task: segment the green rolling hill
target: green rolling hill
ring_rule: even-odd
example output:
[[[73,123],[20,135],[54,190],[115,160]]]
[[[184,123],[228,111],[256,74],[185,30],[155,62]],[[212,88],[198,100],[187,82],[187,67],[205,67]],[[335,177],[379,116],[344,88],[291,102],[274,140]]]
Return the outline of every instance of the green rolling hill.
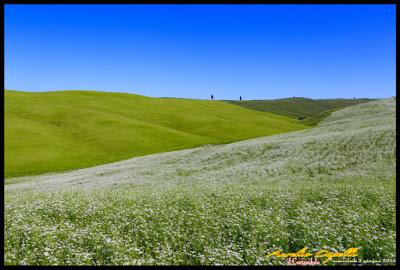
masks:
[[[5,177],[28,175],[81,168],[150,154],[189,148],[207,144],[219,144],[308,128],[294,120],[283,116],[250,110],[220,101],[215,101],[165,98],[152,98],[140,95],[86,91],[28,92],[5,90]]]
[[[302,124],[309,125],[315,125],[320,122],[334,111],[345,107],[367,102],[374,100],[372,99],[363,98],[361,99],[313,99],[298,97],[290,98],[271,100],[258,100],[238,101],[226,100],[226,102],[244,107],[250,109],[282,115],[298,119]]]

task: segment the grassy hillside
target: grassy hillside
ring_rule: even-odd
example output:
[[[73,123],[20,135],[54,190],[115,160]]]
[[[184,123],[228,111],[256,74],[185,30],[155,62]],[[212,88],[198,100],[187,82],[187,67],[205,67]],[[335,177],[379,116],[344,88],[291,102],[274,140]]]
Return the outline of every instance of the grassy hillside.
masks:
[[[138,95],[115,93],[105,93],[90,91],[68,91],[36,93],[5,91],[5,177],[35,174],[79,168],[155,153],[189,148],[206,144],[218,144],[306,128],[288,118],[244,109],[224,102],[197,100],[152,98]]]
[[[222,145],[210,146],[153,155],[60,174],[11,179],[5,187],[5,263],[10,264],[165,264],[277,264],[286,262],[266,255],[281,248],[283,252],[295,252],[306,246],[312,252],[327,249],[331,252],[342,252],[351,247],[359,248],[357,259],[394,259],[396,255],[396,134],[395,117],[395,100],[380,100],[358,105],[334,112],[315,128]]]
[[[335,110],[349,106],[367,102],[373,99],[356,99],[358,100],[350,99],[311,99],[298,97],[300,98],[291,98],[272,100],[259,100],[237,101],[226,101],[226,102],[244,107],[250,109],[272,113],[286,116],[301,120],[301,123],[308,125],[315,125],[320,122],[331,113]]]

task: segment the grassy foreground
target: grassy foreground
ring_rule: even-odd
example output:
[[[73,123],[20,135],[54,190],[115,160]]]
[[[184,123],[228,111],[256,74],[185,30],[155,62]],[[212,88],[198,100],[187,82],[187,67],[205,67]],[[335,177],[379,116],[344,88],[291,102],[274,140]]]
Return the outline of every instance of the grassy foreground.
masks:
[[[313,99],[297,97],[298,98],[290,98],[271,100],[259,100],[237,101],[226,101],[226,102],[244,107],[250,109],[272,113],[290,117],[301,120],[300,122],[305,125],[314,126],[320,122],[334,111],[345,107],[367,102],[372,101],[372,99],[363,98],[354,100],[355,99]]]
[[[315,128],[223,145],[205,147],[155,155],[67,173],[27,178],[5,186],[5,263],[10,264],[64,264],[68,265],[161,264],[213,265],[218,264],[279,264],[285,261],[266,255],[278,249],[288,252],[295,252],[306,246],[311,252],[323,249],[341,252],[351,247],[359,247],[359,259],[394,259],[396,254],[396,153],[395,100],[380,100],[336,111]]]
[[[144,155],[194,147],[206,144],[219,144],[290,131],[304,129],[304,126],[291,119],[277,115],[263,113],[249,110],[218,101],[153,98],[131,94],[111,93],[104,93],[92,91],[69,91],[34,93],[14,91],[5,91],[5,177],[28,175],[81,168]]]

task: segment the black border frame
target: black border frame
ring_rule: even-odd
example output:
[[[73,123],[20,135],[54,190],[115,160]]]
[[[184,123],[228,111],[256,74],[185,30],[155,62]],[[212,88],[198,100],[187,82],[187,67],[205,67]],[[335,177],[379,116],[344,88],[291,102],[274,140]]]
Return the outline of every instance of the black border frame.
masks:
[[[24,0],[5,0],[0,5],[2,18],[1,23],[3,46],[2,63],[3,61],[3,75],[5,70],[4,53],[5,5],[32,4],[95,4],[184,4],[289,4],[343,4],[358,5],[363,4],[392,5],[396,5],[396,107],[398,106],[397,97],[400,83],[397,79],[399,74],[398,67],[398,31],[399,13],[400,9],[396,0],[329,0],[323,1],[319,0],[281,0],[251,0],[247,1],[243,0],[235,0],[215,1],[205,0],[201,1],[197,0],[190,1],[178,0],[173,0],[168,3],[163,1],[123,0],[108,1],[104,0],[95,0],[91,1],[85,0],[61,0],[57,1],[45,0],[30,1]],[[4,193],[4,182],[1,186],[1,192],[2,198],[0,203],[0,207],[2,214],[0,218],[2,232],[0,236],[1,241],[0,245],[1,249],[0,268],[4,267],[15,268],[35,268],[39,269],[48,268],[67,268],[72,266],[4,266],[4,212],[5,208]],[[173,267],[182,267],[190,269],[197,268],[212,268],[216,267],[221,268],[238,268],[243,266],[171,266]],[[170,266],[93,266],[95,267],[105,268],[114,267],[143,268],[151,268],[156,267],[165,268]],[[398,237],[399,228],[397,225],[396,230],[397,235],[396,242],[396,264],[397,266],[400,257],[398,250],[400,245]],[[369,268],[391,268],[396,269],[396,266],[392,266],[387,265],[381,266],[364,265]],[[293,270],[293,267],[281,265],[283,266],[248,266],[258,268],[270,267],[274,268],[289,267]],[[2,127],[4,135],[4,91],[1,96],[3,109],[3,116]],[[398,214],[398,207],[400,200],[400,196],[396,196],[396,213]],[[398,139],[396,134],[396,178],[397,176],[397,149]],[[400,126],[400,121],[397,116],[396,111],[396,127]],[[318,266],[318,269],[329,268],[331,266]],[[3,153],[3,159],[2,169],[4,173],[4,154]],[[346,268],[355,266],[344,266],[336,265],[339,267]],[[80,268],[93,267],[91,266],[75,266]],[[4,153],[4,140],[2,142],[2,149]],[[396,190],[398,190],[398,184],[396,179]],[[4,90],[4,74],[2,84]],[[296,268],[302,266],[293,266]]]

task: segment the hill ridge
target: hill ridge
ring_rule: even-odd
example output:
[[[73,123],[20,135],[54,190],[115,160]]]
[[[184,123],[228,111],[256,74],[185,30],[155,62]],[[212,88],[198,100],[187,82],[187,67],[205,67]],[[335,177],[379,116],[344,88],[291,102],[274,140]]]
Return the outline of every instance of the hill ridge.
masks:
[[[206,144],[219,144],[307,128],[295,120],[283,116],[250,110],[220,101],[153,98],[134,94],[107,92],[86,91],[24,92],[6,90],[5,97],[5,177],[27,175],[81,168],[139,156],[200,146]]]

